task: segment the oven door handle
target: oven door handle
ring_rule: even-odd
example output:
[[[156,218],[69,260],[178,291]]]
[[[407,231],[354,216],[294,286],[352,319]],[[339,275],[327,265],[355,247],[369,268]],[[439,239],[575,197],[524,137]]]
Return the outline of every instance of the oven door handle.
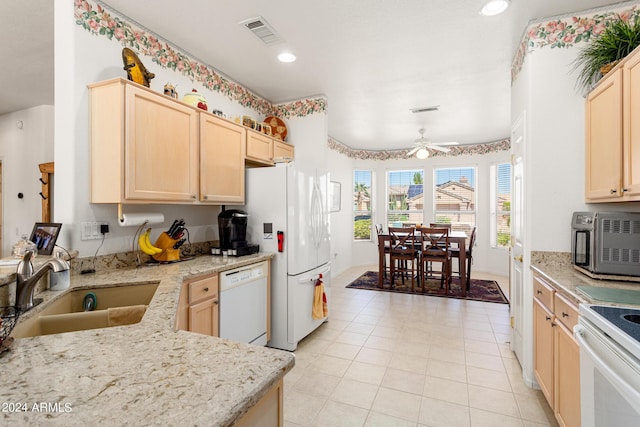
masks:
[[[588,353],[588,355],[594,364],[605,376],[622,394],[624,396],[629,397],[628,402],[633,405],[636,411],[640,412],[640,392],[636,390],[630,385],[617,373],[607,365],[588,342],[585,338],[585,335],[591,334],[581,325],[579,324],[574,327],[574,335],[579,343],[581,351],[583,350]]]

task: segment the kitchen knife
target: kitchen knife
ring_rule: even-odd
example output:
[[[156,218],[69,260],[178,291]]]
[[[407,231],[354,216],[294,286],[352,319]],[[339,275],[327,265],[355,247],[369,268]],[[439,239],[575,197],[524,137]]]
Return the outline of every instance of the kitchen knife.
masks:
[[[177,226],[179,222],[179,221],[177,218],[172,224],[170,228],[168,229],[167,234],[170,236],[174,233],[175,229]]]
[[[173,249],[178,249],[185,243],[186,239],[182,239],[180,240],[174,244]]]

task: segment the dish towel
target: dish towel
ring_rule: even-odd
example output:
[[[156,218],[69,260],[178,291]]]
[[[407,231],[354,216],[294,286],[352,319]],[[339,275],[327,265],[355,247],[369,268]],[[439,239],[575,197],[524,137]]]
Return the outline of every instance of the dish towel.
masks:
[[[322,274],[320,274],[316,282],[314,290],[314,297],[312,311],[312,316],[314,320],[318,320],[327,317],[328,311],[327,300],[322,279]]]

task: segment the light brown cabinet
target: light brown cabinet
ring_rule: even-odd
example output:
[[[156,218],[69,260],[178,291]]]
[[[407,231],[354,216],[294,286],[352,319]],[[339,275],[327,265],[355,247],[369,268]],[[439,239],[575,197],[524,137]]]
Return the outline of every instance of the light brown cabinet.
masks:
[[[207,203],[244,204],[245,182],[245,155],[246,131],[243,127],[209,114],[200,113],[200,200]]]
[[[211,275],[185,282],[181,290],[176,321],[176,329],[185,330],[211,336],[219,336],[219,293],[218,274],[216,273]]]
[[[96,203],[144,202],[181,203],[196,201],[198,188],[198,115],[194,109],[174,100],[122,79],[115,79],[90,86],[91,202]]]
[[[619,202],[640,200],[640,50],[635,50],[601,80],[595,89],[589,93],[586,103],[586,154],[586,182],[585,197],[587,202]]]
[[[294,154],[294,149],[293,145],[284,142],[270,137],[264,134],[251,130],[247,130],[247,142],[246,159],[248,163],[253,166],[273,166],[275,162],[284,160],[288,161],[293,160]]]
[[[234,427],[280,427],[284,425],[283,402],[283,381],[282,379],[271,388],[264,397],[259,400],[252,408],[238,420],[234,423]]]
[[[540,387],[551,407],[560,426],[567,427],[580,426],[580,400],[579,347],[571,332],[577,322],[578,312],[575,305],[557,293],[553,286],[536,274],[534,274],[534,300],[533,304],[534,330],[534,373]]]

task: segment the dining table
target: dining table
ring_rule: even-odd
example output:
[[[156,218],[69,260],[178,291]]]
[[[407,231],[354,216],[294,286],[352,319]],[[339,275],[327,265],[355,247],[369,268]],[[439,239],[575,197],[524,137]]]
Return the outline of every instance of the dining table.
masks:
[[[453,230],[449,232],[449,240],[450,244],[457,244],[459,249],[459,258],[458,258],[461,287],[461,293],[462,297],[466,297],[467,290],[469,289],[470,284],[467,279],[466,270],[466,242],[468,235],[463,231]],[[383,289],[383,279],[385,272],[384,268],[385,248],[386,242],[390,241],[390,234],[382,233],[378,235],[379,262],[378,263],[379,267],[378,276],[378,287]],[[416,237],[420,234],[419,230],[416,230]]]

